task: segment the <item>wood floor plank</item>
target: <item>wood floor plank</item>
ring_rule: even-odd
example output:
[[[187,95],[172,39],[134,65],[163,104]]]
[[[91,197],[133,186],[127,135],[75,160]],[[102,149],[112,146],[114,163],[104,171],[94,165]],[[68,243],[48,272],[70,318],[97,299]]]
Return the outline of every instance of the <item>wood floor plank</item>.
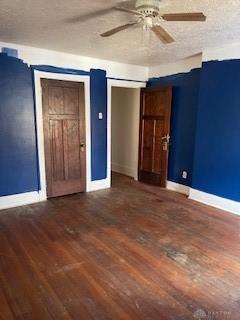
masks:
[[[142,184],[120,175],[114,174],[113,179],[113,187],[108,190],[53,199],[42,203],[6,210],[0,212],[0,320],[53,320],[96,320],[183,320],[194,319],[197,311],[205,312],[210,319],[239,319],[240,299],[240,218],[225,212],[199,204],[173,192]]]

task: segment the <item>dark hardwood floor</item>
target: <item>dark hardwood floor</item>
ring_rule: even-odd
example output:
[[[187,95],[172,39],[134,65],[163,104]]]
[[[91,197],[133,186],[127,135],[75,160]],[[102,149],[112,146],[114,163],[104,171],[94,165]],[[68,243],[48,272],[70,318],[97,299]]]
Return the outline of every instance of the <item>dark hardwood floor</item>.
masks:
[[[0,212],[0,320],[74,319],[79,320],[97,319],[101,320],[136,319],[180,320],[193,319],[240,319],[240,217],[193,202],[178,194],[141,184],[120,175],[114,175],[113,188],[108,190],[53,199],[43,203],[7,210]]]

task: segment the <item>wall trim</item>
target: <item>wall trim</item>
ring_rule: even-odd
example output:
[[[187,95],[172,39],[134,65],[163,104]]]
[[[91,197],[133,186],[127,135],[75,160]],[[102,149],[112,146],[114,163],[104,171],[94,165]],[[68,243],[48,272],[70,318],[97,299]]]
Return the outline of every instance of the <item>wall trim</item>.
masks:
[[[190,191],[189,199],[194,200],[213,207],[230,212],[235,214],[240,215],[240,202],[233,201],[225,198],[220,197],[207,193],[197,190],[191,188]]]
[[[142,81],[144,80],[137,80],[131,79],[119,78],[107,77],[107,79],[112,80],[126,81],[130,82],[134,82],[141,83],[145,84],[149,79],[147,77],[147,80]]]
[[[94,181],[92,181],[89,187],[88,192],[91,192],[100,190],[107,189],[111,188],[111,183],[110,179],[107,178],[107,179],[98,180]]]
[[[126,166],[123,166],[119,164],[111,162],[113,163],[111,165],[112,171],[125,175],[126,175],[135,179],[136,181],[137,179],[136,172],[135,168]]]
[[[35,191],[34,192],[30,192],[12,195],[8,196],[4,196],[0,197],[0,210],[17,207],[18,206],[22,206],[34,203],[39,202],[41,201],[41,197],[39,192]]]
[[[190,191],[190,187],[180,184],[170,181],[167,181],[167,186],[165,187],[169,190],[173,191],[189,196]]]
[[[131,88],[135,89],[140,88],[145,88],[147,83],[135,81],[120,80],[112,79],[107,79],[107,181],[108,179],[110,186],[111,184],[111,113],[112,91],[112,87]],[[137,177],[134,178],[137,179]]]
[[[85,109],[86,143],[86,192],[94,190],[94,184],[91,180],[91,133],[90,110],[90,75],[75,75],[56,73],[49,72],[45,72],[34,70],[35,93],[36,113],[37,139],[38,155],[40,178],[40,183],[41,189],[39,190],[40,200],[47,200],[46,187],[46,174],[45,163],[44,140],[43,125],[42,102],[42,95],[41,80],[42,78],[49,79],[62,80],[67,81],[80,82],[84,83],[85,97]]]

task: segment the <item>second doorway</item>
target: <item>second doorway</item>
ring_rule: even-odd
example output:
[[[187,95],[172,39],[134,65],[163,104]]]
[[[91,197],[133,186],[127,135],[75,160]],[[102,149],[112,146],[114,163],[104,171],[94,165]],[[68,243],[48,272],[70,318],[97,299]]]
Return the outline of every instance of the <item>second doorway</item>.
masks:
[[[138,160],[139,138],[139,126],[140,104],[140,88],[132,88],[112,87],[111,114],[111,141],[112,145],[111,150],[111,170],[114,172],[120,173],[138,180]]]

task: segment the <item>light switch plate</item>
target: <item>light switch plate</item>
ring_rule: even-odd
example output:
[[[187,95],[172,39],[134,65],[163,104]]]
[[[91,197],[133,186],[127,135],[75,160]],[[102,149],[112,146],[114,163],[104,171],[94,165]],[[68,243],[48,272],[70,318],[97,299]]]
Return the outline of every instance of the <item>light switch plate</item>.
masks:
[[[187,171],[183,171],[182,173],[182,177],[183,179],[187,179],[188,174]]]
[[[100,112],[99,115],[99,120],[102,120],[103,118],[103,113]]]

